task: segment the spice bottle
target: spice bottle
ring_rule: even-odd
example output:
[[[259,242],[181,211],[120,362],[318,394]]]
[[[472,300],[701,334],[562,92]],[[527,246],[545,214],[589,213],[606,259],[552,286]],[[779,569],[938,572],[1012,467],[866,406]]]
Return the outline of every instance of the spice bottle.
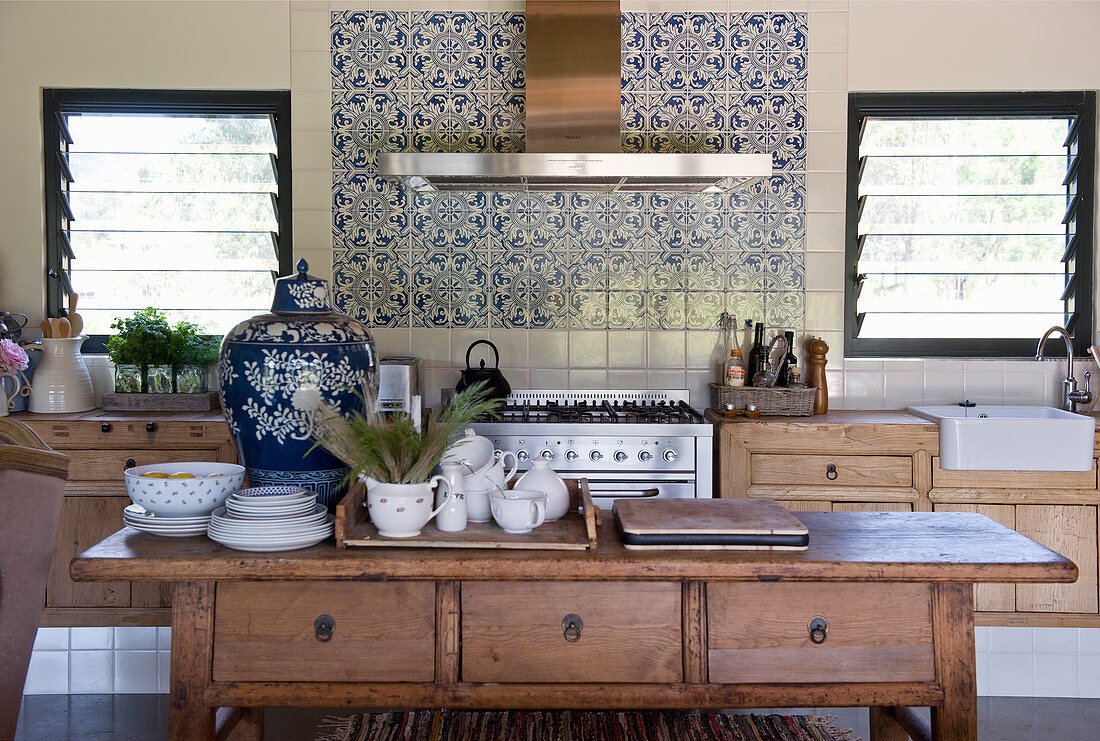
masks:
[[[731,387],[744,386],[746,374],[745,369],[742,363],[742,355],[740,349],[732,349],[726,365],[724,384]]]

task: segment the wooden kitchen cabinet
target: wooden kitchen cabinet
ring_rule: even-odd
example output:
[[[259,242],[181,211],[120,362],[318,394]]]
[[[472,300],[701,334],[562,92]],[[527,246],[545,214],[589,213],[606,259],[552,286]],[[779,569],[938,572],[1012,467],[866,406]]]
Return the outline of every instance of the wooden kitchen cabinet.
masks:
[[[69,576],[69,561],[76,555],[122,527],[122,510],[130,504],[121,473],[131,460],[133,465],[185,461],[237,462],[236,449],[220,411],[192,413],[121,413],[98,410],[79,414],[19,414],[15,417],[30,427],[52,448],[70,456],[71,461],[54,556],[52,561],[41,626],[169,625],[169,589],[166,583],[138,582],[75,583]]]
[[[708,411],[708,419],[721,422],[715,437],[717,473],[721,497],[757,497],[777,500],[793,511],[870,510],[901,511],[931,509],[921,496],[929,489],[927,461],[938,448],[937,426],[903,413],[837,412],[815,417],[765,417],[750,421],[727,422]]]
[[[1096,464],[1090,471],[1074,472],[944,470],[939,467],[937,426],[925,420],[897,411],[843,411],[803,418],[766,417],[755,420],[728,421],[708,411],[708,418],[720,425],[715,437],[717,476],[722,497],[759,497],[777,500],[791,511],[941,511],[981,513],[1073,559],[1081,573],[1076,583],[1052,585],[980,584],[974,590],[978,624],[1100,627],[1098,516],[1100,501]]]

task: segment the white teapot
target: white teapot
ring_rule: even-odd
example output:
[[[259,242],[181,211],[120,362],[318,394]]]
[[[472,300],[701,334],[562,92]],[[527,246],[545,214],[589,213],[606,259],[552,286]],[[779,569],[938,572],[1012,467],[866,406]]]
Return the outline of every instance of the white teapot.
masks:
[[[542,456],[532,460],[533,468],[521,476],[514,485],[516,489],[541,491],[547,494],[545,509],[545,522],[552,522],[564,516],[570,510],[570,496],[568,488],[564,482],[549,466],[549,460]]]

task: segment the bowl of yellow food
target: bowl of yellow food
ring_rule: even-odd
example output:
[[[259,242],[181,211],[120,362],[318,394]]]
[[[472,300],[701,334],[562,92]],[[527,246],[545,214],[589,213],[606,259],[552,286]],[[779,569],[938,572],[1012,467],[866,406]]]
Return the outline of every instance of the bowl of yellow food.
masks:
[[[189,517],[206,515],[223,505],[230,494],[242,487],[245,471],[244,467],[236,464],[209,462],[177,462],[137,466],[124,470],[127,492],[132,501],[155,515],[167,517]]]

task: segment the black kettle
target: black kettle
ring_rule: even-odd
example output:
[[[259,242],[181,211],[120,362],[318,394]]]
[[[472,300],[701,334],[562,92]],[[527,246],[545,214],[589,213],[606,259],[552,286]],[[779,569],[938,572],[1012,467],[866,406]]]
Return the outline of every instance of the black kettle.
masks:
[[[491,342],[487,340],[478,340],[470,345],[466,354],[466,368],[461,371],[461,377],[455,388],[455,392],[460,392],[480,382],[484,382],[490,398],[499,399],[504,399],[511,393],[511,387],[499,369],[499,353],[497,347]],[[480,368],[470,368],[471,351],[479,344],[488,345],[494,352],[494,367],[486,368],[484,359],[480,360]]]

